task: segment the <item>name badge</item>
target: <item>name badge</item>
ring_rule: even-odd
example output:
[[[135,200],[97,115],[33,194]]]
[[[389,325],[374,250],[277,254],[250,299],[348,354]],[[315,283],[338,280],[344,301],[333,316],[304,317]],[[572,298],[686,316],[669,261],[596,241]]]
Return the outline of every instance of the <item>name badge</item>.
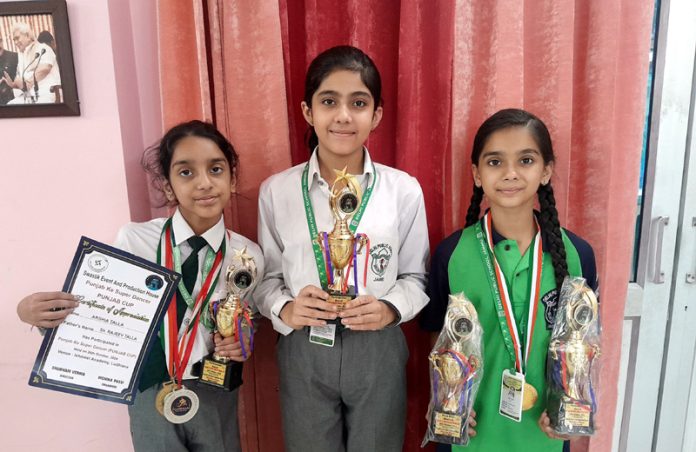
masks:
[[[322,326],[314,326],[310,327],[310,334],[309,339],[310,343],[317,344],[329,347],[333,347],[335,342],[336,326],[335,324],[329,324]]]
[[[506,369],[502,373],[499,414],[517,422],[521,422],[523,404],[525,380],[524,374]]]

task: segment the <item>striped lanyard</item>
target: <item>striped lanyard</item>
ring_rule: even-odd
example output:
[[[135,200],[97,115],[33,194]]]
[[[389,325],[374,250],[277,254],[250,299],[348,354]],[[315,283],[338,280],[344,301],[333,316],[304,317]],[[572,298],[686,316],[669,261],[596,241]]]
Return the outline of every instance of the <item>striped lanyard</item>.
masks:
[[[203,270],[203,283],[196,299],[189,307],[192,311],[189,322],[183,321],[185,330],[179,338],[179,326],[177,320],[177,294],[175,293],[169,305],[167,313],[161,325],[160,336],[166,355],[169,374],[180,387],[185,369],[189,361],[199,324],[199,319],[202,311],[208,304],[217,284],[225,253],[226,244],[224,237],[220,248],[211,260],[207,258]],[[158,263],[181,274],[181,263],[177,256],[180,250],[176,246],[172,226],[172,220],[170,217],[165,224],[162,231],[157,256]],[[191,297],[185,289],[181,295]]]
[[[481,221],[475,224],[476,236],[479,242],[479,251],[484,262],[496,309],[500,327],[506,347],[517,372],[524,373],[531,352],[533,332],[535,327],[540,290],[543,255],[540,230],[535,218],[537,232],[530,245],[529,262],[530,260],[528,311],[526,318],[523,318],[519,329],[524,331],[526,325],[526,346],[523,346],[518,327],[513,314],[511,299],[505,277],[495,256],[492,234],[492,218],[489,211]]]

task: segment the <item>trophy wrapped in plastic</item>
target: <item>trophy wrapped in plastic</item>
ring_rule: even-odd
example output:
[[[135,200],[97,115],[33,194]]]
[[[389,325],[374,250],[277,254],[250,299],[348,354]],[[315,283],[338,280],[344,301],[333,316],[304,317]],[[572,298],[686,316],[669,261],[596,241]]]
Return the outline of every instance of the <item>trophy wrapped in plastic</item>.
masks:
[[[556,433],[568,436],[589,436],[595,432],[595,418],[597,411],[597,388],[599,368],[601,326],[599,320],[598,301],[593,291],[586,283],[585,279],[578,277],[568,277],[564,280],[559,298],[559,304],[549,346],[547,365],[547,410],[551,425]]]
[[[448,444],[467,445],[469,441],[468,428],[469,418],[483,373],[483,347],[482,340],[483,332],[474,306],[463,293],[450,295],[443,328],[432,351],[429,355],[429,363],[431,386],[431,396],[427,415],[428,427],[422,446],[431,441]]]

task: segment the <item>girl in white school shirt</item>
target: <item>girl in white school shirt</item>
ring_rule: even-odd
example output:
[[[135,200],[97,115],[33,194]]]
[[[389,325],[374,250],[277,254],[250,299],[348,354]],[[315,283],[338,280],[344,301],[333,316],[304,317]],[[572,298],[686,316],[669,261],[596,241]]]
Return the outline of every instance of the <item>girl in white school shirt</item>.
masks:
[[[226,297],[225,272],[236,250],[246,249],[257,265],[259,279],[263,274],[263,257],[258,246],[244,237],[225,228],[222,214],[233,190],[237,165],[237,156],[231,144],[212,124],[195,120],[172,127],[164,136],[159,144],[145,152],[143,165],[154,177],[170,205],[178,207],[172,217],[155,219],[148,222],[127,224],[119,231],[115,244],[118,248],[163,265],[165,260],[158,252],[158,245],[163,249],[170,248],[174,254],[179,253],[183,264],[175,264],[173,269],[181,274],[198,243],[198,266],[191,265],[191,272],[198,272],[190,290],[181,285],[169,308],[177,320],[177,326],[189,323],[181,321],[192,316],[192,305],[207,294],[200,293],[208,274],[211,279],[210,302]],[[248,342],[242,352],[242,345],[232,337],[224,338],[210,330],[210,323],[201,318],[195,336],[192,351],[187,363],[182,361],[177,366],[185,371],[176,381],[197,394],[200,404],[197,414],[185,424],[172,424],[156,410],[155,399],[164,384],[172,381],[170,357],[157,342],[146,359],[134,405],[129,407],[130,425],[135,451],[241,451],[237,418],[238,389],[227,391],[198,384],[194,365],[214,350],[218,355],[230,357],[240,367],[250,352]],[[54,328],[79,305],[72,295],[60,292],[42,292],[25,297],[18,305],[18,315],[22,321],[44,328]],[[219,254],[222,259],[216,270],[214,259]],[[184,335],[178,327],[179,338]]]
[[[380,76],[372,60],[360,50],[350,46],[339,46],[323,52],[310,65],[307,72],[302,110],[311,132],[309,161],[273,176],[262,184],[259,201],[259,241],[266,259],[266,275],[256,292],[260,311],[272,320],[275,329],[281,334],[278,345],[281,405],[286,449],[290,451],[401,451],[405,426],[406,404],[405,367],[409,352],[399,324],[413,318],[428,301],[425,292],[428,237],[422,190],[416,180],[404,172],[373,162],[364,144],[382,117]],[[331,231],[335,223],[329,207],[329,191],[339,169],[357,176],[364,191],[363,202],[367,204],[355,232],[368,235],[370,246],[359,255],[358,296],[340,312],[333,303],[327,302],[327,281],[320,278],[318,266],[326,265],[315,253],[308,224],[313,217],[318,231]],[[333,321],[339,325],[328,327],[327,337],[333,346],[319,345],[314,339],[316,329]],[[366,257],[370,260],[365,279],[363,271]],[[305,195],[312,207],[305,208]]]

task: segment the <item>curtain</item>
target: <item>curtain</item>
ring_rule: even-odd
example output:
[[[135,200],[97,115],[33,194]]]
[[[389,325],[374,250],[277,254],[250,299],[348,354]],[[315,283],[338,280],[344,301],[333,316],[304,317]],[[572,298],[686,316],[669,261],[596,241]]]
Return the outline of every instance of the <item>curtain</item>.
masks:
[[[549,127],[557,159],[552,180],[561,224],[585,238],[594,248],[600,277],[601,315],[603,326],[599,424],[602,429],[590,440],[590,451],[611,451],[621,348],[623,312],[631,264],[637,200],[638,180],[647,84],[653,4],[628,0],[559,2],[554,0],[484,2],[457,0],[455,17],[455,41],[452,107],[452,152],[446,176],[445,205],[451,208],[451,216],[446,213],[443,218],[446,232],[460,227],[468,206],[472,183],[469,152],[477,126],[490,114],[507,106],[521,107],[538,115]],[[587,441],[573,442],[573,451],[586,450]]]
[[[237,192],[225,217],[229,226],[252,239],[256,237],[256,199],[260,182],[271,174],[308,159],[303,139],[306,127],[300,111],[306,67],[314,56],[333,45],[350,44],[364,49],[375,61],[383,77],[384,119],[367,144],[376,161],[407,171],[420,181],[425,197],[431,246],[462,225],[471,193],[470,149],[477,126],[489,115],[503,107],[523,107],[543,119],[551,131],[557,158],[553,183],[562,224],[587,239],[595,248],[601,281],[602,313],[604,325],[600,423],[602,428],[592,440],[573,443],[573,450],[609,451],[611,446],[624,302],[631,259],[632,237],[624,232],[634,229],[648,62],[652,5],[647,2],[612,0],[606,2],[537,0],[513,1],[348,0],[340,2],[313,0],[183,0],[159,3],[160,60],[164,127],[189,118],[210,118],[230,138],[240,156]],[[245,450],[282,451],[274,334],[270,322],[263,321],[253,358],[246,366],[240,402],[241,433]],[[412,322],[403,326],[411,352],[408,367],[408,417],[404,450],[420,451],[429,393],[427,370],[428,337]]]

